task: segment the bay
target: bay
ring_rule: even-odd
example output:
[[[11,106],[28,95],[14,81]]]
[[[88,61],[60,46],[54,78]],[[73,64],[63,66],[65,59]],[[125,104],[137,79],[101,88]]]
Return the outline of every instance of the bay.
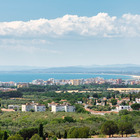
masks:
[[[80,79],[84,78],[83,79],[99,77],[106,79],[118,79],[120,78],[125,80],[128,79],[132,79],[132,76],[125,75],[121,75],[105,74],[100,74],[84,73],[0,73],[0,81],[5,82],[13,81],[14,82],[31,82],[33,80],[37,79],[48,80],[49,78],[60,79]]]

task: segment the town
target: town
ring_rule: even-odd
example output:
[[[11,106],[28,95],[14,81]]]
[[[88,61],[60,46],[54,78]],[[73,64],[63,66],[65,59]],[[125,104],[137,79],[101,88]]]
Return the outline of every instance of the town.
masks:
[[[60,87],[52,91],[58,94],[63,93],[69,93],[71,94],[76,93],[87,94],[86,103],[83,99],[75,101],[76,105],[77,104],[83,105],[84,108],[92,114],[102,114],[114,112],[118,112],[125,109],[130,111],[133,110],[131,106],[136,103],[138,104],[140,103],[140,99],[138,94],[140,93],[140,88],[135,87],[135,86],[140,85],[140,80],[138,79],[127,80],[117,79],[108,79],[106,80],[102,78],[98,77],[97,78],[81,79],[60,80],[58,80],[51,78],[46,81],[42,80],[33,80],[32,82],[28,83],[3,82],[0,82],[0,91],[3,92],[11,92],[18,91],[22,89],[30,89],[31,86],[42,86],[40,87],[49,86],[62,86],[69,85],[69,87],[74,86],[73,89],[64,89],[60,90]],[[20,111],[18,110],[25,111],[31,111],[31,110],[36,112],[41,111],[46,111],[46,107],[49,107],[52,113],[53,112],[63,111],[68,112],[75,112],[75,106],[70,105],[70,102],[66,100],[68,99],[62,99],[64,100],[59,100],[57,103],[52,100],[52,103],[48,103],[47,106],[38,103],[34,103],[34,101],[29,102],[31,103],[25,102],[25,104],[23,105],[17,105],[11,104],[7,106],[7,109],[9,109],[9,111]],[[100,90],[97,88],[90,89],[86,88],[76,89],[77,86],[87,85],[88,86],[93,85],[99,87],[106,84],[106,88],[104,88],[104,92],[108,92],[107,95],[100,97],[99,95],[102,94],[102,90]],[[3,111],[6,111],[6,108],[2,108]],[[14,98],[10,98],[11,101]],[[102,106],[102,109],[100,109],[100,106]],[[131,86],[132,87],[127,87],[127,86]],[[108,108],[104,107],[107,106]]]
[[[72,126],[78,125],[78,128],[75,127],[76,131],[80,131],[79,127],[87,132],[85,136],[79,136],[84,138],[89,137],[98,137],[102,134],[111,134],[104,132],[103,126],[106,122],[113,121],[110,123],[115,123],[115,126],[113,134],[117,134],[117,137],[121,137],[125,134],[130,136],[134,134],[139,137],[139,129],[140,91],[140,87],[139,80],[133,80],[111,79],[105,80],[99,77],[95,78],[83,79],[59,80],[56,80],[52,78],[46,81],[42,80],[34,80],[30,83],[0,82],[0,114],[1,112],[0,122],[1,131],[9,130],[11,134],[19,133],[22,137],[26,138],[30,138],[39,130],[35,128],[39,125],[43,125],[44,130],[43,137],[51,139],[55,137],[59,138],[66,138],[77,137],[74,133],[71,137]],[[26,132],[33,130],[33,134],[31,136],[25,135]],[[121,129],[124,124],[127,124],[123,130]],[[60,126],[64,126],[63,128]]]

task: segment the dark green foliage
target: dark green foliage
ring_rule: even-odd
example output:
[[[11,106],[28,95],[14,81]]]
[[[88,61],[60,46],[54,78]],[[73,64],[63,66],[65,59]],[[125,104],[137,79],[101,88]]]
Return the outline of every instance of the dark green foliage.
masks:
[[[30,140],[42,140],[42,139],[38,134],[34,134],[31,138]]]
[[[117,104],[117,100],[115,99],[111,99],[111,101],[112,105],[116,105]]]
[[[65,130],[63,138],[67,138],[67,131]]]
[[[54,136],[53,140],[57,140],[56,136],[55,138]]]
[[[16,134],[16,135],[8,137],[8,139],[6,140],[24,140],[23,137],[22,137],[18,134]]]
[[[125,109],[126,110],[123,110],[119,111],[119,115],[122,116],[120,115],[125,115],[129,114],[129,111]]]
[[[134,104],[132,104],[131,107],[133,110],[139,110],[140,108],[140,104],[136,103]]]
[[[59,131],[57,136],[60,140],[61,139],[61,135]]]
[[[88,113],[89,115],[89,112],[84,109],[82,105],[78,104],[76,104],[75,107],[76,112],[79,113]]]
[[[35,112],[35,110],[33,109],[31,109],[30,112]]]
[[[86,119],[85,121],[92,122],[99,122],[97,123],[101,122],[105,122],[107,120],[105,118],[101,117],[92,116],[92,117]]]
[[[90,128],[86,127],[77,128],[74,127],[72,128],[68,131],[68,138],[88,138],[89,134],[89,129]]]
[[[7,140],[8,136],[7,132],[5,130],[2,138],[2,140]]]
[[[31,138],[34,134],[38,133],[38,128],[25,128],[21,130],[17,133],[20,134],[24,139],[25,140],[27,139],[25,138]]]
[[[117,124],[113,121],[107,121],[104,123],[103,124],[101,128],[101,132],[104,134],[109,135],[109,137],[114,134],[117,133],[118,129],[118,128]]]
[[[4,132],[3,131],[0,131],[0,140],[1,140],[2,136],[3,138]]]
[[[111,110],[110,106],[106,105],[106,106],[92,105],[94,106],[90,106],[87,108],[97,111],[110,111]]]
[[[64,116],[64,122],[70,122],[68,123],[72,122],[75,122],[75,120],[71,117],[66,116],[65,118]]]
[[[40,137],[43,137],[43,124],[41,124],[40,123],[38,132]]]
[[[120,104],[122,105],[126,105],[126,102],[124,101]]]
[[[130,92],[129,96],[131,102],[132,100],[132,94]]]
[[[0,98],[7,98],[18,97],[22,97],[22,93],[19,91],[12,91],[8,92],[0,93]]]
[[[54,124],[64,123],[65,122],[64,119],[60,118],[56,118],[58,119],[54,119],[49,123]]]
[[[118,127],[120,132],[122,135],[123,138],[123,134],[126,134],[127,137],[127,134],[130,134],[134,132],[133,126],[131,122],[127,122],[123,120],[120,120],[118,123]]]

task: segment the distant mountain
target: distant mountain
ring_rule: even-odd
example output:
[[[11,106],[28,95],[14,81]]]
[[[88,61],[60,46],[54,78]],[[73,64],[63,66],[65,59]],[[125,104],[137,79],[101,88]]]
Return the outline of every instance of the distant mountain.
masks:
[[[27,70],[38,69],[42,69],[43,67],[27,66],[0,66],[0,71],[22,71]]]
[[[0,66],[0,72],[22,72],[39,73],[117,73],[122,74],[120,73],[125,74],[123,73],[132,74],[140,74],[140,65],[130,64],[117,64],[113,65],[100,65],[84,66],[75,66],[59,67],[54,67],[50,68],[44,67],[25,66]]]

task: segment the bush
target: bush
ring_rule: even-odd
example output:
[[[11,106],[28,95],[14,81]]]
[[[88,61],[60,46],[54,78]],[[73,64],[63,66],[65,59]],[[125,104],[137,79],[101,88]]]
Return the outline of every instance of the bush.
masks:
[[[16,134],[16,135],[8,137],[8,139],[6,140],[24,140],[23,137],[22,137],[18,134]]]
[[[42,140],[42,139],[38,134],[34,134],[31,138],[30,140]]]

